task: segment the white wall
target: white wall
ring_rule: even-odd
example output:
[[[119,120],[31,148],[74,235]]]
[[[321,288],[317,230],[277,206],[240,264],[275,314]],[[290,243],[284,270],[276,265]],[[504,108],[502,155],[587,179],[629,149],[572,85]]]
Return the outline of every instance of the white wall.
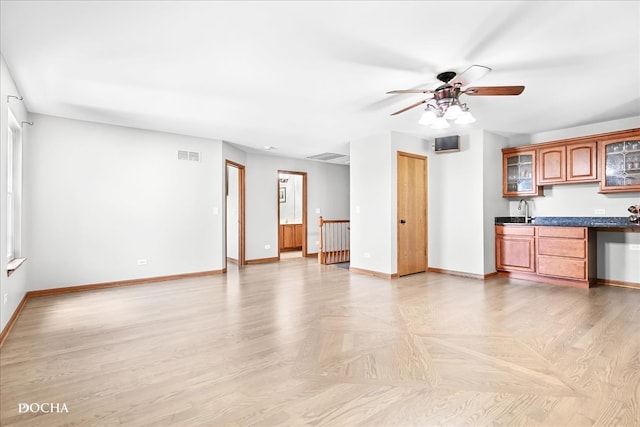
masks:
[[[28,290],[28,272],[31,268],[30,249],[26,239],[29,233],[28,227],[23,223],[22,232],[21,257],[28,257],[27,261],[9,277],[7,277],[7,249],[6,240],[7,220],[6,216],[7,208],[7,155],[8,133],[8,111],[11,110],[18,122],[30,120],[23,102],[12,97],[7,103],[7,95],[21,96],[13,80],[4,58],[0,54],[0,232],[0,331],[3,330]],[[29,144],[31,128],[27,125],[23,128],[22,137],[23,148]],[[22,211],[24,219],[29,209],[28,203],[23,200]],[[29,195],[23,186],[23,197]],[[23,161],[27,159],[23,149]],[[5,294],[7,298],[6,305],[4,301]],[[23,175],[27,171],[23,170]]]
[[[543,190],[543,196],[530,199],[534,216],[597,216],[594,209],[605,209],[604,216],[625,217],[629,215],[627,208],[631,205],[640,204],[640,192],[632,192],[612,194],[599,194],[599,183],[587,183],[585,184],[569,184],[545,186]],[[623,282],[640,283],[640,252],[631,250],[631,245],[640,244],[640,233],[598,232],[597,237],[598,278]],[[553,131],[536,134],[525,137],[519,136],[512,139],[511,146],[516,146],[547,142],[629,129],[640,128],[640,116],[624,119]],[[517,209],[518,199],[511,199],[505,215],[522,216]]]
[[[222,143],[218,141],[66,119],[35,114],[31,116],[38,125],[33,127],[27,153],[28,178],[25,183],[27,202],[32,206],[26,219],[29,229],[30,264],[29,284],[32,290],[206,271],[220,270],[224,267],[223,218],[224,213]],[[201,152],[201,162],[181,161],[176,158],[178,149]],[[136,265],[139,259],[147,259],[147,266]]]
[[[502,160],[501,149],[508,145],[508,139],[504,137],[485,131],[483,134],[483,198],[484,254],[484,274],[492,273],[496,271],[495,258],[495,217],[504,216],[508,208],[508,200],[502,197]]]
[[[460,135],[460,151],[433,154],[430,161],[429,184],[429,267],[452,271],[481,275],[485,274],[484,251],[485,247],[484,186],[483,171],[484,151],[483,130],[477,130],[467,135]]]
[[[426,168],[427,166],[427,212],[429,209],[429,188],[430,182],[428,178],[431,158],[429,158],[428,143],[425,139],[413,134],[398,132],[391,132],[391,142],[392,152],[390,173],[392,181],[390,191],[391,195],[390,218],[390,264],[393,272],[397,274],[397,263],[398,257],[397,238],[398,224],[399,220],[397,216],[397,200],[398,196],[397,191],[398,186],[397,179],[397,154],[399,151],[423,156],[427,157]],[[427,239],[430,239],[429,231],[433,225],[428,215],[427,221],[428,233]],[[429,241],[427,241],[427,250],[429,250]]]
[[[397,155],[398,151],[427,156],[427,142],[417,135],[398,132],[391,133],[375,135],[352,141],[350,145],[351,173],[351,267],[389,275],[397,273]],[[429,158],[426,166],[429,171]],[[428,204],[432,200],[429,196]],[[432,218],[428,218],[429,224]]]
[[[307,173],[307,253],[314,253],[318,252],[318,218],[321,214],[326,219],[349,219],[349,166],[251,153],[246,153],[246,214],[245,222],[246,244],[246,260],[274,258],[278,256],[278,207],[279,203],[278,192],[279,185],[278,170],[282,170]],[[315,213],[318,208],[321,213]]]
[[[350,160],[351,210],[350,222],[351,232],[351,240],[350,267],[388,274],[395,274],[396,270],[397,257],[392,249],[396,244],[392,236],[395,223],[394,219],[396,210],[395,201],[392,201],[392,189],[396,180],[392,173],[392,165],[395,161],[395,154],[392,150],[391,139],[391,134],[379,134],[351,141],[350,146]]]

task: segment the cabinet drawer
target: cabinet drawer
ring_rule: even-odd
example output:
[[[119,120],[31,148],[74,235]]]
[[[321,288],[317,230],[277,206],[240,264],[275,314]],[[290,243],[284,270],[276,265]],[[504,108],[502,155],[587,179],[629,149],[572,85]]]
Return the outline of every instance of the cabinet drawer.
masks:
[[[583,239],[586,237],[587,229],[583,227],[561,227],[549,226],[545,227],[540,225],[537,229],[537,235],[547,237],[557,237],[572,238]]]
[[[542,256],[538,256],[537,263],[537,273],[541,275],[545,275],[572,279],[583,280],[587,280],[586,267],[586,261],[577,259],[565,258]]]
[[[535,236],[535,227],[531,226],[502,226],[498,225],[496,228],[496,234],[501,235],[509,235],[530,236]]]
[[[586,241],[582,239],[548,238],[550,237],[539,237],[538,240],[537,251],[538,255],[558,256],[585,259],[587,252]]]

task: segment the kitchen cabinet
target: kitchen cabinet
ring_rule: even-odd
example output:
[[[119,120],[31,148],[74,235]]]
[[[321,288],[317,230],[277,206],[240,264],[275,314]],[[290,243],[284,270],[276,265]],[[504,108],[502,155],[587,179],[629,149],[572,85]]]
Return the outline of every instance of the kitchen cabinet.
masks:
[[[600,193],[628,192],[640,191],[640,134],[635,135],[621,140],[602,141],[600,144],[601,178],[600,183]]]
[[[592,182],[597,181],[598,176],[597,171],[597,141],[583,143],[569,144],[566,146],[567,154],[567,182]]]
[[[557,144],[537,149],[538,173],[537,185],[541,185],[584,182],[593,182],[597,181],[597,141],[578,143],[568,144]]]
[[[503,149],[503,197],[529,196],[538,195],[538,188],[536,178],[536,150],[531,148],[524,150],[516,148]]]
[[[590,227],[575,227],[519,225],[496,225],[496,270],[502,274],[511,277],[585,288],[595,284],[597,263],[596,258],[596,242],[595,229]]]
[[[496,264],[497,270],[521,272],[535,272],[535,227],[531,226],[505,226],[496,226]]]
[[[303,224],[279,224],[279,238],[280,250],[286,251],[289,250],[302,250],[303,230]]]
[[[536,238],[536,273],[540,275],[576,281],[576,285],[588,287],[590,282],[596,280],[595,238],[593,230],[586,227],[537,227]]]
[[[553,184],[566,182],[566,146],[554,146],[539,149],[537,150],[539,170],[538,173],[538,184]]]
[[[541,195],[543,186],[548,185],[577,183],[600,182],[600,193],[631,192],[640,191],[640,129],[635,128],[594,135],[589,135],[568,139],[502,149],[503,163],[503,197],[536,196]]]

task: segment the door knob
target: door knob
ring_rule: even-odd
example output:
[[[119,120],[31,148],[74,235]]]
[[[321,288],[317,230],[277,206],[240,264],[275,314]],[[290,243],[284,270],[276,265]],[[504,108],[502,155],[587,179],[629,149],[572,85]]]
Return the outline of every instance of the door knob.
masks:
[[[400,221],[401,224],[406,224],[406,220],[402,219]]]

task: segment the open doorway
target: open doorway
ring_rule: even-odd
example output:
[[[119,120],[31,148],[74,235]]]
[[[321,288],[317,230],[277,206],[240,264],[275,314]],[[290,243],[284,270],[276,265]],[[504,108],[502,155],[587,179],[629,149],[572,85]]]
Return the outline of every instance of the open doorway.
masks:
[[[306,172],[278,171],[278,255],[280,259],[285,258],[289,258],[306,257],[307,251],[307,193]]]
[[[245,265],[245,170],[244,166],[226,159],[225,185],[226,193],[225,237],[226,245],[226,268],[229,263],[240,265]]]

